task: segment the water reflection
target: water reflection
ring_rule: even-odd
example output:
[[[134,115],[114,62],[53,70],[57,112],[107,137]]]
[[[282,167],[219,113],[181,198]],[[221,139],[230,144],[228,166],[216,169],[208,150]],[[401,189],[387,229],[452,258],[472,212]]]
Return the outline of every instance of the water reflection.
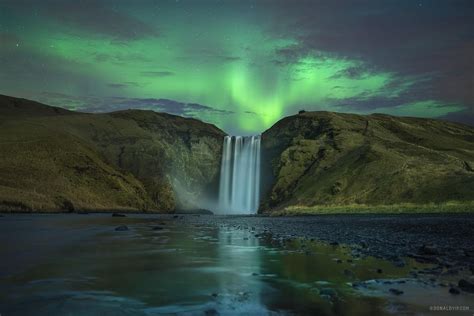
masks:
[[[216,267],[221,268],[221,273],[219,273],[219,291],[214,294],[221,308],[225,306],[225,310],[244,313],[260,314],[266,311],[266,308],[261,304],[260,300],[262,288],[262,284],[256,277],[261,273],[261,250],[259,246],[259,240],[247,232],[228,229],[218,229],[218,251]]]
[[[340,315],[382,315],[392,313],[418,312],[424,313],[431,299],[450,303],[452,299],[438,288],[405,278],[416,264],[408,261],[405,267],[397,267],[388,262],[372,258],[353,258],[346,248],[294,240],[276,248],[268,240],[256,238],[251,231],[234,229],[185,225],[177,221],[139,217],[112,218],[108,215],[68,216],[29,216],[9,216],[8,221],[0,220],[0,236],[4,242],[0,250],[0,267],[0,313],[6,315],[206,315],[260,315],[275,314]],[[388,292],[388,287],[399,286],[410,295],[396,297]],[[118,232],[113,229],[119,225],[128,225],[129,231]],[[456,304],[466,304],[467,297],[459,297]],[[353,287],[352,283],[362,283],[362,287]],[[402,277],[405,284],[394,283]]]

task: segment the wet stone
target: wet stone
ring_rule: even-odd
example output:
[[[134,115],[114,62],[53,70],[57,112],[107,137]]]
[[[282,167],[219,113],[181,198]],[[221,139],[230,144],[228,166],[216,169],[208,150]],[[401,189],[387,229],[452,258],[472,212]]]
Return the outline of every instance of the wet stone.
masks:
[[[460,294],[460,291],[457,289],[453,287],[452,286],[449,290],[449,294],[450,293],[454,295],[456,295]]]
[[[400,295],[404,293],[404,292],[398,289],[392,288],[391,289],[390,287],[389,292],[395,295]]]
[[[474,293],[474,283],[471,282],[463,279],[461,279],[460,281],[459,279],[458,285],[460,289],[466,292],[473,293]]]
[[[438,249],[435,246],[431,245],[423,245],[419,248],[418,252],[419,254],[424,255],[439,255],[440,253]]]
[[[337,293],[334,289],[330,288],[322,288],[319,293],[321,297],[322,296],[326,296],[331,298],[336,297],[337,297]]]
[[[220,315],[218,311],[214,309],[209,309],[205,311],[204,314],[206,316],[215,316]]]

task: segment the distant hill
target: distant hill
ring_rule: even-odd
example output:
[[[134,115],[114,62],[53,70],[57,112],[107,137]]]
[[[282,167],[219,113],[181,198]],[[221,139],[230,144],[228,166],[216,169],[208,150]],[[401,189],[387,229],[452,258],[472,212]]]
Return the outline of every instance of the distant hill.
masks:
[[[0,95],[0,209],[15,211],[103,210],[158,211],[169,211],[179,208],[195,208],[197,202],[206,200],[216,184],[218,178],[223,132],[214,126],[192,119],[150,111],[130,110],[104,114],[89,114],[70,111],[31,101]]]
[[[264,166],[264,181],[262,208],[264,212],[291,206],[326,206],[359,204],[374,205],[386,205],[402,203],[411,203],[415,204],[474,201],[474,127],[431,119],[400,117],[379,114],[361,115],[326,112],[303,112],[298,115],[287,117],[279,121],[262,135],[263,161],[269,161]]]
[[[3,116],[16,117],[14,118],[25,117],[52,116],[63,115],[70,115],[79,114],[78,112],[70,111],[62,108],[45,105],[41,103],[25,99],[12,97],[3,95],[0,95],[0,115]]]

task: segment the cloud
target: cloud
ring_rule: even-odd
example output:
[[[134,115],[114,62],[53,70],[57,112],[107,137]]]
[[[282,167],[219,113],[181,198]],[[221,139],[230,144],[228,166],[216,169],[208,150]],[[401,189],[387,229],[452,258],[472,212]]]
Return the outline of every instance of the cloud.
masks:
[[[293,39],[296,43],[274,49],[275,58],[274,63],[282,66],[294,63],[306,56],[311,56],[321,52],[342,58],[356,59],[383,71],[396,73],[400,76],[429,76],[429,82],[424,81],[424,99],[438,99],[445,103],[463,104],[472,108],[474,104],[473,73],[474,38],[472,30],[474,26],[474,13],[472,1],[465,0],[442,2],[423,2],[404,0],[393,2],[363,0],[365,1],[334,1],[320,2],[296,1],[290,3],[283,1],[276,4],[277,16],[268,31],[276,38],[285,39]],[[363,75],[362,69],[350,69],[350,72],[340,72],[338,76],[355,77]]]
[[[471,108],[462,111],[456,112],[452,112],[440,117],[440,119],[457,122],[462,123],[468,125],[474,126],[474,110]]]
[[[29,98],[47,104],[85,112],[109,112],[130,109],[136,109],[151,110],[189,117],[198,117],[204,114],[210,114],[225,115],[235,113],[231,111],[218,109],[213,107],[196,103],[189,103],[177,101],[169,99],[145,98],[111,97],[87,96],[74,96],[60,93],[50,92],[43,92],[39,94],[29,96]],[[121,88],[121,84],[117,84],[117,88]]]
[[[342,78],[355,79],[361,79],[369,74],[370,74],[370,72],[368,68],[361,66],[356,66],[352,67],[349,67],[345,69],[339,71],[328,79],[338,79]]]
[[[121,83],[108,83],[107,86],[111,88],[118,89],[120,89],[130,87],[142,87],[143,85],[136,82],[125,82]]]
[[[231,54],[223,48],[215,47],[213,48],[204,48],[196,49],[194,48],[185,50],[183,55],[177,58],[180,59],[178,60],[208,63],[220,62],[221,63],[230,63],[242,61],[242,57]]]
[[[108,87],[115,88],[123,88],[127,87],[127,84],[126,84],[111,83],[107,84]]]
[[[141,75],[148,77],[165,77],[174,76],[175,74],[174,72],[168,71],[144,71],[140,73],[142,74]]]
[[[116,52],[111,54],[107,53],[97,53],[93,54],[95,61],[100,63],[107,62],[113,63],[117,65],[125,65],[129,63],[148,63],[153,61],[153,59],[146,57],[142,54],[137,52],[131,53]]]

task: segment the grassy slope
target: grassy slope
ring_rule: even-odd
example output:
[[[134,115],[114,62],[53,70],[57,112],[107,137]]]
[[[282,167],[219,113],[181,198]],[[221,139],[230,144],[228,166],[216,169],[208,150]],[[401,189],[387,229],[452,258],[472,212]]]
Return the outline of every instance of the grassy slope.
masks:
[[[37,118],[11,121],[0,121],[0,207],[4,210],[18,211],[39,210],[45,211],[82,209],[105,210],[115,209],[132,210],[145,210],[153,206],[142,184],[132,175],[116,169],[86,143],[80,139],[61,130],[50,124],[49,119]]]
[[[352,212],[364,211],[371,212],[376,210],[389,211],[384,205],[394,205],[393,212],[396,208],[409,210],[438,208],[433,203],[448,205],[445,209],[454,209],[453,205],[469,205],[474,199],[474,129],[465,125],[426,119],[393,117],[385,115],[371,115],[367,116],[324,112],[309,112],[303,114],[286,118],[279,122],[263,135],[264,154],[272,160],[271,170],[267,170],[267,178],[272,177],[272,185],[266,188],[267,195],[264,204],[264,210],[283,210],[288,213],[339,212],[341,204]]]
[[[172,187],[175,178],[183,182],[184,191],[199,195],[203,188],[217,173],[219,160],[215,157],[220,150],[222,132],[213,126],[194,120],[148,111],[125,111],[108,114],[83,114],[54,108],[26,100],[0,96],[0,207],[4,210],[64,210],[73,206],[80,209],[120,209],[169,211],[177,206],[176,195]],[[183,175],[186,171],[190,176],[183,180]],[[180,171],[175,176],[174,170]]]

